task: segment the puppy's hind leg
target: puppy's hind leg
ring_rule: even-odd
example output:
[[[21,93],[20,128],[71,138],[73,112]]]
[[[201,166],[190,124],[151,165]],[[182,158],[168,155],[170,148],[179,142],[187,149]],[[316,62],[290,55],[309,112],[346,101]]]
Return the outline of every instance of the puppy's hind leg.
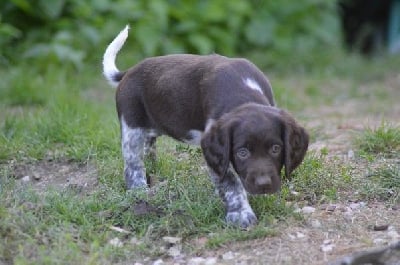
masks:
[[[126,185],[128,189],[138,188],[143,187],[147,187],[146,172],[143,160],[144,156],[144,149],[146,138],[146,130],[142,128],[130,128],[122,116],[121,118],[121,139],[122,151],[124,162],[124,173]]]

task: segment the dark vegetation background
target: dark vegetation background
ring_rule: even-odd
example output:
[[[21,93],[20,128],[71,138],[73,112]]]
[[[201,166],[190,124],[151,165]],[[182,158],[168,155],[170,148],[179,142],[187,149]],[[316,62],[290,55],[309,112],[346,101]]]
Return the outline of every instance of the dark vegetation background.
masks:
[[[311,55],[342,47],[343,33],[341,26],[340,6],[351,5],[351,1],[304,0],[300,1],[283,0],[279,1],[257,0],[238,0],[234,1],[216,0],[190,1],[168,0],[118,0],[114,1],[110,0],[12,0],[0,2],[0,65],[5,66],[16,64],[22,60],[34,62],[38,68],[50,65],[60,65],[80,69],[87,64],[99,64],[101,57],[106,46],[125,24],[131,24],[129,50],[130,62],[150,56],[172,53],[191,53],[206,54],[214,52],[230,56],[248,55],[252,54],[265,64],[279,67],[284,60],[284,68],[288,61],[295,65],[311,63],[315,58]],[[389,1],[375,1],[387,6]],[[358,36],[352,32],[353,39]]]

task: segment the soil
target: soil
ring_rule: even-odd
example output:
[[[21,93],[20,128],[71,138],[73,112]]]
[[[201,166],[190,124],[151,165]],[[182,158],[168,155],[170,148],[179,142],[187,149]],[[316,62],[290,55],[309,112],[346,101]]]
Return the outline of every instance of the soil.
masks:
[[[231,243],[217,249],[202,252],[200,257],[185,255],[184,251],[176,258],[166,258],[155,261],[150,259],[144,263],[157,264],[327,264],[343,256],[357,251],[384,246],[400,240],[400,206],[389,207],[383,202],[374,202],[352,201],[348,199],[327,205],[316,205],[309,209],[304,209],[304,221],[293,224],[282,223],[274,225],[278,232],[276,236],[242,242]],[[317,132],[318,137],[314,139],[309,149],[318,151],[323,148],[329,150],[329,155],[341,157],[344,163],[348,163],[359,168],[359,175],[365,174],[365,165],[352,156],[352,141],[354,134],[368,127],[373,128],[380,125],[383,120],[395,125],[400,125],[400,104],[381,104],[375,108],[370,105],[375,103],[373,97],[367,100],[354,98],[329,106],[308,107],[299,113],[299,117],[307,117],[305,127],[311,131]],[[22,165],[10,165],[15,175],[23,181],[32,181],[37,189],[42,190],[46,189],[49,185],[62,188],[69,187],[84,189],[89,192],[97,186],[96,171],[94,166],[80,165],[66,161],[44,161]],[[388,93],[399,99],[400,77],[392,77],[385,81],[393,86]]]

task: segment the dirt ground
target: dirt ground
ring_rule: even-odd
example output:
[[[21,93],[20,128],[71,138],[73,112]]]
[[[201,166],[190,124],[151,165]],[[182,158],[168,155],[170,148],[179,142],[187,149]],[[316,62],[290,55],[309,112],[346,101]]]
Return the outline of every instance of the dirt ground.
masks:
[[[368,202],[345,200],[326,205],[316,205],[315,207],[299,209],[304,215],[305,221],[295,225],[282,223],[277,225],[278,235],[255,240],[228,244],[215,250],[203,251],[200,257],[189,256],[182,253],[176,258],[167,258],[156,260],[149,259],[143,263],[157,264],[327,264],[343,256],[353,252],[387,245],[400,240],[400,206],[388,207],[383,202]],[[330,155],[339,157],[343,162],[357,167],[360,175],[367,173],[365,163],[354,158],[351,140],[356,132],[360,131],[367,127],[375,127],[380,125],[383,120],[395,125],[400,125],[400,104],[381,104],[376,107],[370,105],[375,101],[355,98],[329,106],[310,107],[303,110],[300,115],[308,118],[304,126],[311,131],[316,131],[319,136],[310,145],[310,150],[319,150],[326,147]],[[67,162],[63,163],[50,161],[46,161],[39,165],[35,164],[14,167],[16,175],[23,180],[33,179],[38,189],[43,189],[50,184],[61,187],[70,187],[90,190],[96,183],[96,172],[94,167],[75,165]],[[391,78],[394,88],[394,96],[400,99],[400,76]],[[68,178],[63,179],[55,176],[60,176],[60,169]],[[378,229],[381,225],[383,229]]]

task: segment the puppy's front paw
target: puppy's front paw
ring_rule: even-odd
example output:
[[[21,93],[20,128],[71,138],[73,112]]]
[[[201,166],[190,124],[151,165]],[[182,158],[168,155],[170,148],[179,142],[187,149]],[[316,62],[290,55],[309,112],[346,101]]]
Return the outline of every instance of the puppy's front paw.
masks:
[[[247,228],[257,223],[257,218],[254,213],[251,209],[239,209],[241,210],[227,212],[226,218],[226,222],[229,224],[241,227],[242,228]]]

